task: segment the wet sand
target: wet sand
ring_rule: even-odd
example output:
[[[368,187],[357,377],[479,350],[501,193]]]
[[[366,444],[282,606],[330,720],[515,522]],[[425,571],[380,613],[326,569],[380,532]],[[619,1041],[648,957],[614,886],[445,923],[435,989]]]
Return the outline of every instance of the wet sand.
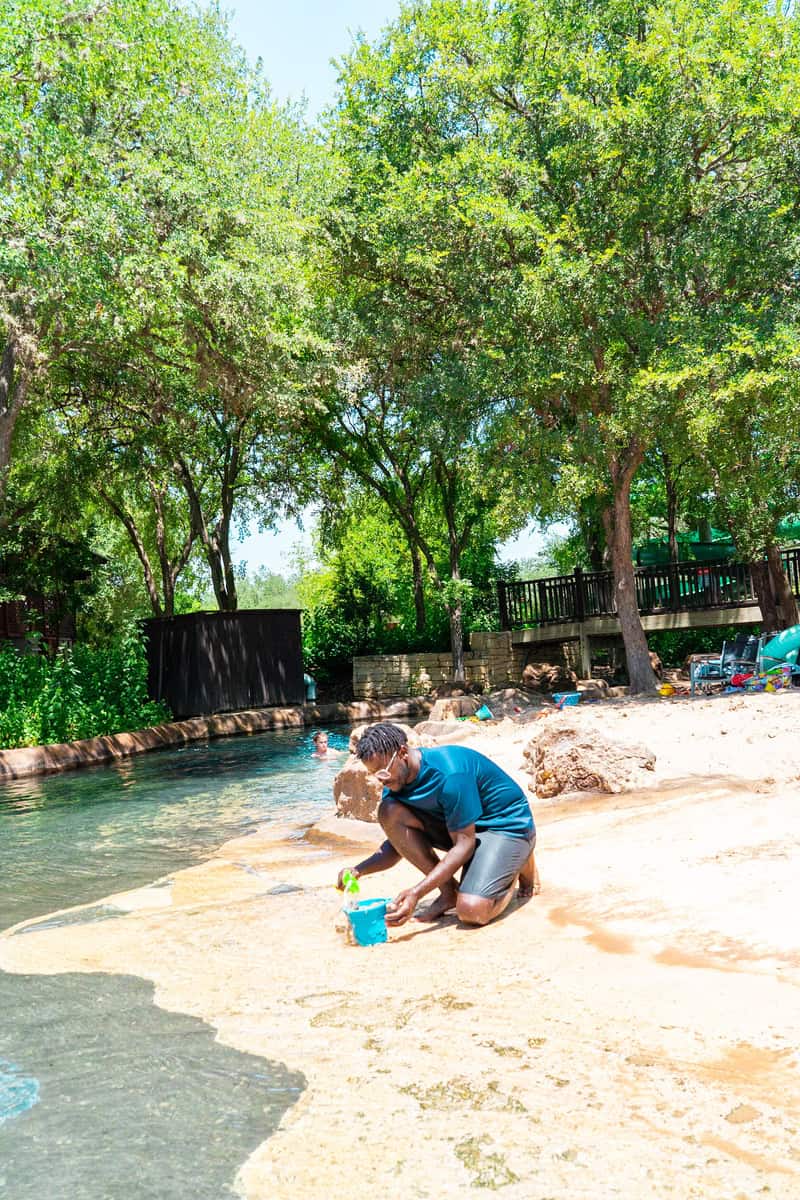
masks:
[[[225,845],[212,859],[175,875],[171,890],[153,888],[110,898],[126,915],[0,938],[0,969],[33,972],[101,971],[137,975],[155,982],[157,1004],[211,1022],[224,1044],[280,1062],[309,1081],[305,1092],[239,1172],[238,1187],[250,1200],[328,1200],[332,1196],[445,1197],[499,1190],[511,1200],[570,1200],[624,1197],[792,1198],[800,1197],[800,932],[796,915],[800,908],[800,770],[796,750],[800,694],[579,707],[575,718],[652,746],[658,757],[652,788],[614,796],[570,796],[535,805],[542,892],[485,929],[469,929],[450,917],[432,926],[413,923],[391,932],[388,944],[365,949],[348,946],[334,926],[341,899],[331,886],[340,867],[357,861],[379,837],[376,828],[331,818],[304,834],[274,827]],[[523,780],[522,753],[534,730],[505,723],[480,732],[473,743]],[[365,895],[391,895],[414,880],[414,872],[403,865],[363,882]]]

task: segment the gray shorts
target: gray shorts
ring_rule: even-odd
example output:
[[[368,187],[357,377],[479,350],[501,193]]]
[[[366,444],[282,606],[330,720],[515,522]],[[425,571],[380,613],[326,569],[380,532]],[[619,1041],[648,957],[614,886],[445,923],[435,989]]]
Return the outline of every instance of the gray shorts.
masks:
[[[492,831],[484,830],[476,832],[476,849],[474,855],[462,869],[459,891],[466,894],[489,898],[500,896],[512,886],[514,880],[527,861],[536,843],[536,835],[534,831],[528,836],[520,836]],[[449,850],[453,843],[445,823],[438,818],[420,809],[414,809],[414,815],[421,820],[426,834],[436,849]]]

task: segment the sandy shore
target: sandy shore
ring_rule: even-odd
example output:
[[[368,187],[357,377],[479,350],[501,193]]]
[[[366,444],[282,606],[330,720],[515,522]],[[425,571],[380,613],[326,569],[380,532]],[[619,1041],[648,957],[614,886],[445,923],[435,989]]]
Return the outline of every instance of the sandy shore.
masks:
[[[499,1190],[511,1200],[570,1200],[624,1197],[792,1198],[800,1197],[800,930],[798,692],[769,696],[580,705],[569,718],[651,747],[658,755],[652,788],[613,796],[575,795],[535,804],[542,893],[483,930],[464,928],[452,917],[432,926],[413,923],[391,932],[388,944],[365,949],[348,946],[334,927],[340,899],[332,887],[338,868],[362,858],[377,830],[333,817],[304,833],[274,827],[226,845],[209,861],[176,875],[171,889],[143,889],[113,898],[128,914],[99,924],[72,925],[0,941],[0,969],[25,972],[94,971],[132,973],[155,981],[157,1004],[210,1021],[224,1043],[283,1062],[306,1075],[307,1088],[278,1131],[242,1166],[236,1186],[251,1200],[328,1200],[336,1196],[445,1197]],[[479,732],[472,743],[526,783],[522,754],[537,728],[507,722]],[[391,895],[413,880],[414,872],[402,866],[364,881],[366,895]],[[281,883],[300,889],[268,894]]]

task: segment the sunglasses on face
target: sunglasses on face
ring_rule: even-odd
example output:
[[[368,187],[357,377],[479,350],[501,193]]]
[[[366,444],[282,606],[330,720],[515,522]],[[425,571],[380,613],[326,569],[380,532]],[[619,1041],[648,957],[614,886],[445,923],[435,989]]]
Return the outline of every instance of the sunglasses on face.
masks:
[[[391,757],[385,767],[374,772],[375,778],[382,781],[389,780],[391,773],[391,768],[399,752],[399,747]]]

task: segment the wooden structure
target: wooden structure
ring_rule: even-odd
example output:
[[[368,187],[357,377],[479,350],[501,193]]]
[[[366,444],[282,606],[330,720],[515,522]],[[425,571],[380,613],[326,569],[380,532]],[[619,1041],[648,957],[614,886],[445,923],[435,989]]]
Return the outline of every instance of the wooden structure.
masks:
[[[758,604],[751,563],[713,563],[692,561],[637,568],[634,572],[638,608],[641,615],[664,613],[700,613],[704,610],[725,608],[736,609]],[[497,583],[501,628],[514,629],[568,622],[583,622],[590,618],[616,616],[613,572],[585,572],[577,567],[573,574],[533,580]],[[800,547],[781,552],[783,564],[794,593],[800,596]]]
[[[579,641],[580,672],[585,676],[591,675],[591,643],[619,636],[612,572],[585,572],[578,568],[571,574],[534,580],[497,583],[501,629],[510,630],[513,644],[544,648],[553,644]],[[714,563],[693,561],[636,568],[634,572],[637,600],[645,631],[755,624],[762,620],[753,579],[752,563]],[[795,595],[800,595],[800,547],[782,551],[782,561]]]
[[[164,618],[152,618],[142,622],[148,645],[148,687],[151,698],[164,701],[178,718],[269,706],[302,704],[305,697],[299,610],[272,609],[229,612],[200,612]]]
[[[30,648],[34,642],[32,634],[38,635],[36,641],[53,653],[61,644],[73,644],[76,634],[74,613],[62,614],[54,599],[40,595],[29,595],[24,600],[0,602],[0,644],[10,644],[22,650]]]

